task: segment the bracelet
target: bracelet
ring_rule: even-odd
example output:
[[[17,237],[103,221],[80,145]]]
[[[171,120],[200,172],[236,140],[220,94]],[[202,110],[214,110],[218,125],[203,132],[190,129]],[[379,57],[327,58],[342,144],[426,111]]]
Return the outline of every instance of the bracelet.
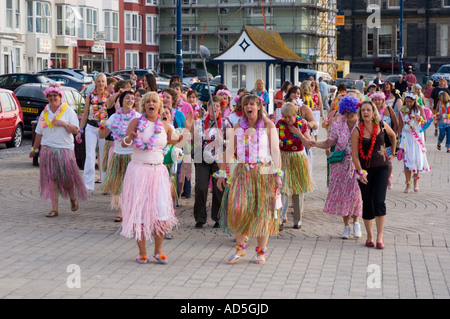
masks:
[[[213,175],[212,176],[217,179],[220,178],[227,178],[227,176],[226,171],[222,170],[218,170],[217,172],[213,173]]]
[[[279,176],[283,178],[284,176],[284,171],[279,168],[278,170],[277,168],[273,174],[273,176]]]
[[[126,138],[128,138],[128,136],[125,136],[123,139],[123,143],[127,146],[131,146],[133,142],[132,140],[130,143],[128,143],[126,142]]]
[[[363,175],[367,175],[367,171],[363,170],[358,170],[360,171],[356,171],[357,177],[357,179],[360,179]]]
[[[79,128],[78,132],[82,135],[84,132],[82,128]]]
[[[31,147],[31,152],[38,153],[39,153],[39,148],[35,149],[34,147]]]

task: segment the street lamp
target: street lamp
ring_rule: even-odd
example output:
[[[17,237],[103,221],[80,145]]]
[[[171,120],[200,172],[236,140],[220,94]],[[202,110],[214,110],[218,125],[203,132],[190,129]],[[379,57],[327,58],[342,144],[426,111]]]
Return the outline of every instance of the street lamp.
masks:
[[[176,5],[177,14],[176,17],[177,21],[176,26],[177,24],[176,41],[176,74],[178,74],[182,79],[183,77],[183,69],[182,48],[182,13],[181,0],[177,0]]]
[[[399,20],[400,35],[399,62],[399,74],[403,74],[403,68],[402,64],[403,60],[403,0],[400,0],[400,22]]]
[[[200,50],[199,48],[200,56],[202,59],[208,87],[209,96],[210,100],[209,100],[212,106],[212,110],[214,118],[215,119],[216,119],[214,106],[213,103],[213,99],[211,91],[210,81],[208,75],[208,73],[206,65],[206,59],[210,57],[210,52],[208,48],[202,45],[200,45]],[[215,121],[215,123],[215,124],[218,130],[217,121]]]

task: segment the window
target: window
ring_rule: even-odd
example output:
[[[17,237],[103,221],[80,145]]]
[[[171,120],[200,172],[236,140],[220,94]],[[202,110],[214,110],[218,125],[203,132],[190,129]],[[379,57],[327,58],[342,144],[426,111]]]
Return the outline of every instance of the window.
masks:
[[[374,45],[375,47],[374,38],[374,28],[367,28],[367,56],[373,56],[374,54]]]
[[[219,13],[219,15],[229,15],[230,11],[230,8],[223,7],[219,7],[218,9]],[[219,4],[229,4],[229,1],[231,0],[218,0],[219,2]]]
[[[19,29],[20,27],[20,0],[6,0],[6,28],[9,29]]]
[[[80,16],[82,20],[80,22],[78,28],[78,36],[80,39],[93,40],[94,38],[94,33],[98,31],[98,12],[96,9],[85,7],[80,7],[79,10]]]
[[[230,30],[226,27],[219,27],[218,39],[219,43],[219,50],[220,52],[223,51],[227,48],[228,48],[229,42],[229,35],[227,34],[221,33]]]
[[[246,65],[244,64],[235,64],[233,65],[232,66],[232,77],[231,75],[232,87],[234,89],[238,89],[242,87],[246,87]]]
[[[255,5],[255,7],[248,9],[248,14],[251,16],[263,16],[262,8],[260,7],[258,6],[257,8]],[[267,6],[265,7],[263,7],[264,11],[264,15],[267,16],[272,15],[272,8]],[[258,0],[247,0],[248,3],[255,3],[257,4],[261,2],[265,3],[269,3],[271,1],[267,0],[262,0],[264,1]]]
[[[192,4],[197,4],[197,0],[181,0],[182,8],[182,15],[196,15],[197,13],[196,9],[191,7]]]
[[[159,0],[145,0],[145,4],[148,6],[158,6],[159,4]]]
[[[197,51],[197,37],[190,32],[197,30],[196,29],[196,27],[183,27],[182,30],[182,47],[183,53],[187,53],[189,54],[196,53]]]
[[[47,34],[49,33],[49,21],[51,17],[50,8],[50,4],[46,2],[34,1],[27,1],[27,31],[31,33],[32,32]]]
[[[57,17],[57,35],[62,36],[76,36],[75,23],[76,25],[76,17],[73,8],[69,6],[65,5],[56,5]]]
[[[449,29],[447,24],[441,24],[440,29],[440,41],[441,51],[440,49],[441,56],[448,56],[448,33],[448,29]]]
[[[147,61],[146,68],[149,69],[154,70],[158,70],[158,63],[159,57],[158,53],[154,52],[147,52]]]
[[[13,27],[13,1],[11,0],[6,0],[6,28],[12,29]]]
[[[140,43],[142,42],[141,38],[142,24],[142,17],[137,13],[139,12],[126,12],[125,15],[125,43]]]
[[[139,67],[139,51],[125,51],[125,68],[127,69],[134,68],[138,69]]]
[[[400,1],[402,0],[388,0],[388,1],[387,5],[388,9],[399,9],[400,7]]]
[[[146,15],[146,44],[151,45],[158,45],[159,41],[158,30],[158,16],[156,15]]]
[[[450,0],[442,0],[442,6],[445,8],[450,8]]]
[[[0,93],[0,99],[2,103],[3,107],[3,112],[6,112],[13,111],[16,109],[16,105],[13,100],[10,94],[1,92],[3,93]]]
[[[106,42],[119,42],[119,14],[118,12],[110,11],[104,11],[104,21],[106,38]]]
[[[21,52],[20,48],[15,48],[14,51],[14,64],[16,71],[14,72],[19,73],[21,72],[21,64],[22,66],[21,59]]]
[[[392,55],[392,26],[390,25],[384,25],[378,29],[378,33],[379,45],[378,43],[379,56],[388,56]]]

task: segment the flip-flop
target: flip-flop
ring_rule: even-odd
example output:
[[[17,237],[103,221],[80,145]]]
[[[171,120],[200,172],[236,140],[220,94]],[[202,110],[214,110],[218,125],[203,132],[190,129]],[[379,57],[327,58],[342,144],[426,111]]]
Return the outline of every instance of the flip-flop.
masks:
[[[122,222],[122,217],[119,216],[115,218],[114,221],[115,222]]]
[[[165,233],[164,238],[165,239],[169,240],[172,239],[173,239],[173,237],[172,233]]]
[[[256,264],[265,264],[266,261],[263,255],[259,255],[261,256],[256,256],[255,261]]]
[[[51,211],[47,214],[46,213],[46,217],[51,217],[49,218],[53,217],[57,217],[58,215],[58,211],[53,210]]]
[[[231,255],[227,261],[227,263],[232,264],[236,263],[237,261],[243,257],[245,256],[236,255],[238,254],[234,254],[232,255]]]
[[[441,150],[441,144],[437,144],[437,149],[440,150]]]
[[[138,257],[136,258],[136,262],[140,264],[146,264],[148,263],[148,259],[145,255],[144,257]]]
[[[164,254],[157,254],[153,256],[159,264],[167,264],[168,260],[167,262],[167,256]]]

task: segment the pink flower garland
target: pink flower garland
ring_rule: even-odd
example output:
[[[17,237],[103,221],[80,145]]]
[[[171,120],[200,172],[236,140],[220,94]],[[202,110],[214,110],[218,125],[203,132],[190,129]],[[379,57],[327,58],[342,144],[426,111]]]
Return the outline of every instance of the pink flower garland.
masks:
[[[257,163],[262,163],[261,159],[259,156],[259,143],[261,135],[264,134],[264,122],[261,118],[257,123],[255,129],[256,130],[251,136],[246,132],[249,128],[249,124],[247,118],[242,118],[240,125],[236,132],[237,140],[237,158],[239,162],[244,162],[247,170],[253,169]]]
[[[147,150],[152,151],[155,146],[156,141],[163,128],[163,123],[160,118],[160,116],[159,115],[155,123],[154,131],[148,142],[143,142],[142,134],[149,122],[145,115],[142,115],[139,119],[137,127],[137,136],[134,140],[134,143],[137,148],[141,150]]]

